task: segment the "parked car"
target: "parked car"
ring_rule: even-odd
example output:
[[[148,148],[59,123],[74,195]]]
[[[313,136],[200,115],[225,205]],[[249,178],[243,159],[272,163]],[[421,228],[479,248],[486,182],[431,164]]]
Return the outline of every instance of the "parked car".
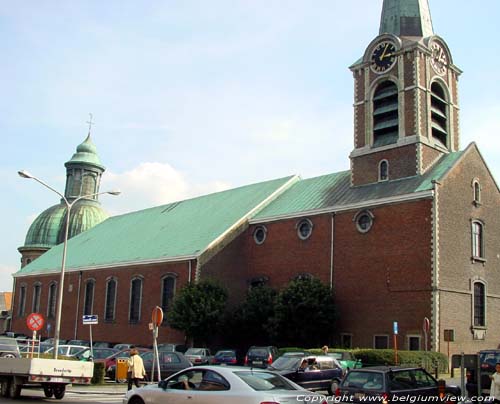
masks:
[[[338,387],[342,379],[344,372],[340,366],[333,357],[324,355],[314,356],[290,356],[282,356],[275,360],[268,368],[275,371],[285,377],[291,380],[305,389],[313,391],[322,390],[327,390],[330,395],[334,394]]]
[[[123,343],[118,343],[113,346],[113,348],[120,350],[120,351],[130,349],[130,347],[134,345],[135,344]]]
[[[212,356],[210,350],[207,348],[189,348],[184,354],[187,359],[194,365],[206,365],[211,364],[212,360]]]
[[[348,351],[329,351],[327,355],[335,358],[339,362],[343,370],[347,371],[351,369],[362,368],[362,363],[360,359],[356,359],[352,353]]]
[[[273,346],[251,346],[247,352],[244,362],[245,366],[258,367],[266,368],[267,366],[272,364],[275,359],[279,356],[278,349]]]
[[[152,384],[142,388],[130,390],[125,396],[123,404],[145,404],[182,403],[191,402],[207,404],[253,404],[285,402],[300,404],[307,403],[327,404],[326,398],[318,394],[305,390],[287,379],[271,371],[258,369],[252,369],[241,367],[202,366],[189,368],[174,375],[156,384]]]
[[[493,349],[489,350],[484,350],[479,352],[479,359],[481,371],[480,370],[481,390],[482,395],[489,395],[490,392],[491,382],[490,376],[495,372],[495,365],[500,362],[500,349]],[[467,380],[466,387],[469,397],[473,397],[477,396],[478,390],[477,370],[468,368],[466,374]]]
[[[352,402],[364,402],[369,401],[369,397],[380,397],[389,402],[394,401],[399,401],[414,402],[412,397],[439,397],[440,390],[439,383],[435,378],[422,368],[410,367],[401,367],[377,366],[350,370],[340,384],[335,394],[340,401],[346,400]],[[445,394],[457,397],[461,394],[459,386],[443,386]]]
[[[18,344],[16,339],[8,337],[0,337],[0,358],[18,358],[20,357],[20,353]]]
[[[88,347],[78,352],[74,355],[77,359],[82,360],[89,360],[91,357],[93,361],[99,361],[105,363],[105,359],[120,351],[113,348],[107,348],[93,347],[92,349]]]
[[[113,348],[113,346],[114,344],[109,342],[97,341],[98,342],[93,342],[93,347],[106,348]]]
[[[73,340],[69,340],[67,343],[67,345],[71,345],[88,346],[86,347],[90,346],[90,342],[85,340],[81,340],[75,339]]]
[[[159,358],[161,377],[163,379],[179,371],[192,366],[192,364],[182,353],[169,351],[159,350],[158,354]],[[153,360],[153,351],[140,354],[145,367],[148,379],[152,381],[152,374],[155,373],[154,379],[157,379],[157,364]],[[153,371],[153,362],[155,365],[154,372]]]
[[[217,351],[212,360],[212,364],[217,365],[243,365],[243,356],[238,350],[234,349],[225,349]]]
[[[59,345],[58,348],[58,356],[73,356],[79,352],[87,348],[86,346],[72,345]],[[52,354],[54,350],[54,347],[50,347],[49,349],[44,352],[47,354]]]
[[[48,338],[44,340],[43,341],[44,344],[54,345],[55,339],[53,338]],[[67,344],[68,340],[63,339],[59,339],[59,345],[66,344]]]
[[[158,345],[158,349],[160,350],[176,352],[184,353],[186,352],[188,348],[186,345],[180,344],[167,343],[163,343]]]

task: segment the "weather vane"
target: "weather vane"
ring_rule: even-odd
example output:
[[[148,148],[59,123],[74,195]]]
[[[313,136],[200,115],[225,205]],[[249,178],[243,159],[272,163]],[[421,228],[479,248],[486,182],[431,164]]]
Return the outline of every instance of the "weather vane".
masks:
[[[89,113],[90,119],[89,117],[89,121],[85,122],[89,124],[89,136],[90,134],[92,125],[95,125],[95,122],[92,121],[93,116],[92,113]]]

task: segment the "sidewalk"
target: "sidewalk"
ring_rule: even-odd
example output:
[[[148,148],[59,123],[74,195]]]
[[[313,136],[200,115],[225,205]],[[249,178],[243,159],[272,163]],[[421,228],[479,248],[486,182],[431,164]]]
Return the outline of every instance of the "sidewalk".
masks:
[[[68,392],[80,394],[99,394],[120,395],[124,395],[127,391],[127,383],[121,383],[109,382],[101,385],[68,385],[66,391]]]

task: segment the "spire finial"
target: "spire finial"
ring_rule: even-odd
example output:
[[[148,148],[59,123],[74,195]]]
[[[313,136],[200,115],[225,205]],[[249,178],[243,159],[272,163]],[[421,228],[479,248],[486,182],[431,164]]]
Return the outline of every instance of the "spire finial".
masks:
[[[89,124],[89,130],[88,134],[90,137],[91,129],[92,125],[95,125],[95,122],[92,121],[93,116],[92,113],[89,113],[89,121],[85,122]]]

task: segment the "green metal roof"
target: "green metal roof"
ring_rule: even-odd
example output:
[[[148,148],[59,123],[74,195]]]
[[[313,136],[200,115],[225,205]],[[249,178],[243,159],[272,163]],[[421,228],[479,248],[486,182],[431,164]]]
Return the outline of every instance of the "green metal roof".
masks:
[[[185,257],[192,257],[201,253],[214,241],[250,214],[261,204],[274,194],[292,184],[298,177],[291,176],[224,191],[110,218],[89,230],[68,241],[67,268],[74,269],[101,266],[112,266],[127,263],[165,261]],[[63,245],[59,244],[19,271],[16,275],[56,271],[60,269]]]
[[[355,187],[351,187],[351,181],[350,170],[299,181],[278,197],[271,203],[252,218],[253,221],[264,221],[275,217],[299,215],[303,213],[334,207],[338,208],[368,201],[411,194],[432,189],[434,180],[439,180],[444,176],[462,154],[464,152],[455,152],[444,156],[430,171],[423,175],[404,179],[377,183]]]
[[[96,147],[92,141],[89,133],[86,139],[81,144],[77,146],[76,152],[68,162],[66,162],[66,166],[74,164],[90,164],[98,167],[104,170],[104,165],[103,167],[98,156]]]
[[[404,36],[427,37],[434,35],[428,0],[384,0],[379,33],[382,34],[388,33],[393,34],[399,37]]]

